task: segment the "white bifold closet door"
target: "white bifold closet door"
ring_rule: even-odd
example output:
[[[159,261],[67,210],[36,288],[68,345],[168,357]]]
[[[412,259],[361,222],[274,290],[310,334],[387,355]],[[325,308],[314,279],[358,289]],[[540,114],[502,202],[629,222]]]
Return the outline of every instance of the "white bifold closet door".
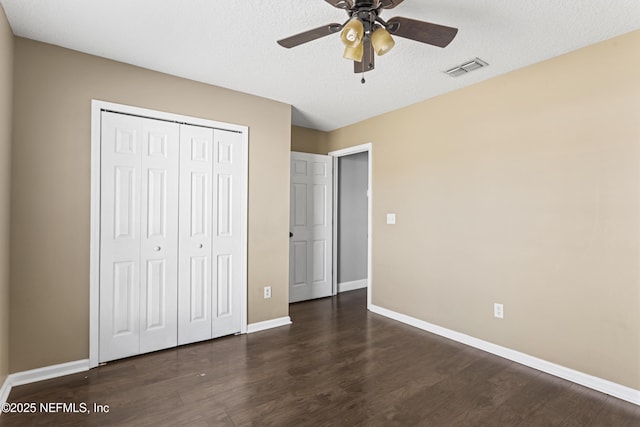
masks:
[[[242,207],[241,190],[243,184],[242,135],[234,132],[143,118],[103,111],[101,134],[100,331],[99,360],[103,362],[239,332],[241,327],[242,234],[240,216]]]
[[[241,211],[241,182],[242,170],[241,135],[237,133],[194,126],[183,126],[181,131],[180,216],[179,295],[179,324],[178,343],[184,344],[230,334],[240,331],[240,279],[241,224],[236,213]]]
[[[177,307],[175,303],[177,296],[178,211],[179,155],[179,125],[171,123],[111,113],[102,113],[101,219],[100,320],[100,360],[106,361],[174,346],[177,342]]]

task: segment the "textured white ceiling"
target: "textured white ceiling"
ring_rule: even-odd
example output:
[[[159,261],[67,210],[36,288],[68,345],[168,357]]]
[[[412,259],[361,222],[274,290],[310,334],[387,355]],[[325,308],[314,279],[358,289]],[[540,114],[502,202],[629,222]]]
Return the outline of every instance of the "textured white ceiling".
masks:
[[[347,14],[322,0],[226,0],[0,0],[16,35],[288,103],[293,106],[293,124],[323,130],[331,130],[408,105],[640,28],[640,0],[406,0],[394,10],[385,10],[381,18],[403,16],[459,28],[458,35],[448,47],[443,49],[396,37],[396,47],[384,57],[376,58],[376,69],[366,74],[367,84],[360,84],[361,75],[354,75],[352,62],[342,59],[342,45],[337,34],[288,50],[276,44],[276,40],[331,22],[343,23]],[[454,79],[442,72],[477,56],[489,63],[488,67]]]

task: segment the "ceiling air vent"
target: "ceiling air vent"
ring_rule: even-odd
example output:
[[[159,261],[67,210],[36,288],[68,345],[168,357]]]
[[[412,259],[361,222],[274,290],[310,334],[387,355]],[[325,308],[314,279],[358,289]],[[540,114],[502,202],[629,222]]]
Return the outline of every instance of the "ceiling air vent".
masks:
[[[444,72],[452,77],[457,77],[466,74],[470,72],[489,65],[488,63],[478,58],[466,62],[461,65],[454,67]]]

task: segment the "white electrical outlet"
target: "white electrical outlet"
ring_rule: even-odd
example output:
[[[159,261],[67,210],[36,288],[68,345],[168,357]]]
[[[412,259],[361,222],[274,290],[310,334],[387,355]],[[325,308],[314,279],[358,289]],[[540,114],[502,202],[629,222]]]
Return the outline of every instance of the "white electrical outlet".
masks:
[[[504,313],[503,304],[498,303],[494,303],[494,317],[502,319],[504,318]]]
[[[264,299],[272,298],[271,297],[271,286],[265,286],[264,289]]]

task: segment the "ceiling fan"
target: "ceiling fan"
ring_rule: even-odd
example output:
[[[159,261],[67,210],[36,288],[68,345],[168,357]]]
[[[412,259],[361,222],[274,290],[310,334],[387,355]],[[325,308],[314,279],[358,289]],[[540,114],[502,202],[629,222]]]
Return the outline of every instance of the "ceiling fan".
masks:
[[[343,24],[333,23],[316,28],[279,40],[277,43],[286,48],[291,48],[340,31],[342,41],[345,46],[343,58],[354,60],[354,73],[363,73],[374,69],[374,53],[380,56],[392,49],[395,43],[391,35],[397,36],[444,48],[453,40],[459,29],[422,21],[401,17],[394,17],[386,21],[379,17],[384,9],[392,9],[399,5],[404,0],[324,0],[334,7],[345,10],[349,16],[348,20]]]

